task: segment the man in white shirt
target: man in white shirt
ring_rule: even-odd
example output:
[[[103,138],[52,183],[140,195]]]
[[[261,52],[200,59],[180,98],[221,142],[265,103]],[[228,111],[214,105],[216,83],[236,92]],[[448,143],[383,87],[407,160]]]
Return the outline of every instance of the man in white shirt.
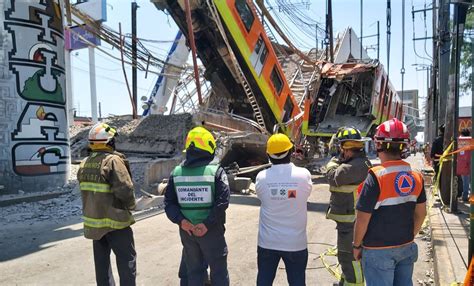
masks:
[[[305,285],[305,273],[308,257],[306,228],[307,222],[307,201],[310,195],[312,188],[311,174],[307,169],[298,167],[289,161],[294,148],[290,140],[285,134],[273,134],[267,142],[267,153],[272,165],[269,169],[261,171],[256,177],[256,189],[257,195],[261,202],[258,241],[258,265],[257,286],[272,285],[280,259],[284,261],[289,284],[293,286]]]

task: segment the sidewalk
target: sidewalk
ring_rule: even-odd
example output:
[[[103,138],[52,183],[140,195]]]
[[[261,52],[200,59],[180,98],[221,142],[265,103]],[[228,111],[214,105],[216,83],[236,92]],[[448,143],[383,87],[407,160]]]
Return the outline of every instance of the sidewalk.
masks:
[[[456,282],[463,283],[467,270],[468,261],[469,223],[469,204],[458,201],[458,213],[449,213],[443,209],[441,202],[437,200],[429,212],[429,217],[431,225],[432,235],[433,253],[435,277],[436,285],[451,285]]]
[[[462,200],[458,199],[458,213],[447,213],[438,197],[433,197],[434,202],[433,206],[429,209],[428,216],[431,228],[431,237],[435,285],[445,286],[446,285],[462,285],[467,271],[468,260],[467,262],[469,237],[469,226],[470,205]],[[411,164],[413,168],[423,173],[433,172],[432,167],[426,166],[422,157],[418,153],[417,156],[410,156],[407,160]],[[432,197],[430,179],[425,178],[425,187],[428,197]]]

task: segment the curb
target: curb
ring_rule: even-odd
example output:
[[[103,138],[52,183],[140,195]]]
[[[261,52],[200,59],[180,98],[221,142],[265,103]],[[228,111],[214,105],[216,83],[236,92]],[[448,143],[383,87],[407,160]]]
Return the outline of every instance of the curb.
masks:
[[[20,195],[8,195],[0,196],[0,207],[3,207],[21,203],[27,203],[40,201],[55,198],[60,196],[71,192],[71,190],[66,190],[68,191],[61,190],[63,191],[53,191],[45,193],[35,193]]]
[[[464,280],[464,275],[459,268],[464,266],[461,256],[453,251],[455,244],[451,235],[447,229],[447,222],[442,218],[443,214],[442,215],[443,210],[440,207],[440,203],[436,202],[430,210],[429,217],[431,228],[431,239],[433,255],[434,275],[435,285],[443,286],[458,282]]]
[[[428,214],[430,223],[432,249],[433,257],[434,277],[435,285],[442,286],[446,284],[448,280],[454,281],[453,268],[451,263],[446,263],[446,262],[450,262],[448,253],[446,248],[437,245],[435,237],[442,236],[442,230],[434,226],[436,225],[440,226],[441,222],[439,218],[439,211],[441,211],[437,202],[435,204]],[[441,273],[440,268],[438,256],[443,258],[448,258],[444,260],[447,265],[442,265],[445,267],[440,267],[444,270]],[[445,273],[452,273],[450,275]],[[447,276],[453,276],[451,277],[445,277]]]

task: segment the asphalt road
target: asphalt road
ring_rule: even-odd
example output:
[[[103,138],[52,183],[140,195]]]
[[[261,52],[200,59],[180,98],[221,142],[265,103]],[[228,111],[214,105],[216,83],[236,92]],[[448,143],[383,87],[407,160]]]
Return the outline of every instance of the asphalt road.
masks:
[[[0,285],[22,285],[26,284],[43,285],[91,285],[95,284],[91,241],[83,239],[80,218],[76,218],[60,223],[43,222],[31,225],[27,222],[5,225],[0,228]],[[177,226],[168,221],[164,213],[137,222],[133,227],[138,257],[138,285],[179,285],[177,274],[181,252],[181,246]],[[229,268],[231,285],[255,285],[257,271],[256,266],[256,257],[259,205],[258,199],[254,196],[233,195],[227,212],[226,237],[229,249]],[[328,186],[322,178],[315,177],[313,191],[308,204],[308,240],[309,258],[307,270],[307,285],[331,285],[336,279],[324,268],[319,255],[336,243],[335,223],[324,216],[329,198]],[[417,238],[420,250],[420,257],[415,267],[414,281],[427,280],[431,265],[426,255],[428,248],[427,241]],[[287,285],[284,266],[281,262],[274,285]],[[336,263],[335,257],[328,257],[327,261],[332,264]],[[113,265],[115,275],[117,275],[115,265]]]

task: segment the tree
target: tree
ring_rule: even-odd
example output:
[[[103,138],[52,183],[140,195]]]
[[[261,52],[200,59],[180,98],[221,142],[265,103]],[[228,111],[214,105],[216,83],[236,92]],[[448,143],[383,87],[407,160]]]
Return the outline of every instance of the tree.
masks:
[[[466,94],[471,92],[472,84],[472,76],[471,78],[472,70],[472,55],[473,57],[472,43],[474,40],[474,9],[470,8],[467,16],[464,31],[464,38],[463,45],[461,51],[461,58],[460,65],[461,63],[460,72],[460,87],[461,95]]]

